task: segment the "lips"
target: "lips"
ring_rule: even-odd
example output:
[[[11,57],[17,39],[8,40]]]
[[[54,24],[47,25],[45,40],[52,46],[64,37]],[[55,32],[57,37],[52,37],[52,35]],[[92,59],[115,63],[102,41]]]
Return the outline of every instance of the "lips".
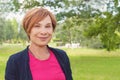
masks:
[[[41,40],[45,40],[49,37],[37,37]]]

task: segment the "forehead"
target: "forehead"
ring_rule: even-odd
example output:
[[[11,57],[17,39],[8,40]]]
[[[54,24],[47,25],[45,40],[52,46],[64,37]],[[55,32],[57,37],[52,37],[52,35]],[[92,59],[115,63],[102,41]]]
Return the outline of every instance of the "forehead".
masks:
[[[45,23],[43,24],[49,24],[47,23],[51,24],[52,24],[52,23],[51,19],[49,15],[48,15],[37,23],[41,24]]]

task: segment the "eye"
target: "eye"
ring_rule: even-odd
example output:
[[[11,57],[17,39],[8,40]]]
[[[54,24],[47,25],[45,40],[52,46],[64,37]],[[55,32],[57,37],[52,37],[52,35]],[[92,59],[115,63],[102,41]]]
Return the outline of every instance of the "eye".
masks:
[[[37,27],[41,27],[39,26],[34,26]]]
[[[46,28],[51,28],[51,26],[46,26]]]
[[[35,25],[34,27],[41,27],[39,25]]]

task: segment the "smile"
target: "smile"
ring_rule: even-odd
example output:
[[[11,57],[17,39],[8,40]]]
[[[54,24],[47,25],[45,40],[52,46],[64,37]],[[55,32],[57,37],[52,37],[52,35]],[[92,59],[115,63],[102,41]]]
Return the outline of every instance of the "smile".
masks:
[[[41,40],[45,40],[49,37],[37,37]]]

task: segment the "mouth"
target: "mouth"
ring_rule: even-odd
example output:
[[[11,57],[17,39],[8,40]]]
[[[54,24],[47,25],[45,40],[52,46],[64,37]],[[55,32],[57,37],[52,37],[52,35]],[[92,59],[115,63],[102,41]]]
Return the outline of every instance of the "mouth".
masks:
[[[40,40],[44,41],[49,37],[38,37]]]

